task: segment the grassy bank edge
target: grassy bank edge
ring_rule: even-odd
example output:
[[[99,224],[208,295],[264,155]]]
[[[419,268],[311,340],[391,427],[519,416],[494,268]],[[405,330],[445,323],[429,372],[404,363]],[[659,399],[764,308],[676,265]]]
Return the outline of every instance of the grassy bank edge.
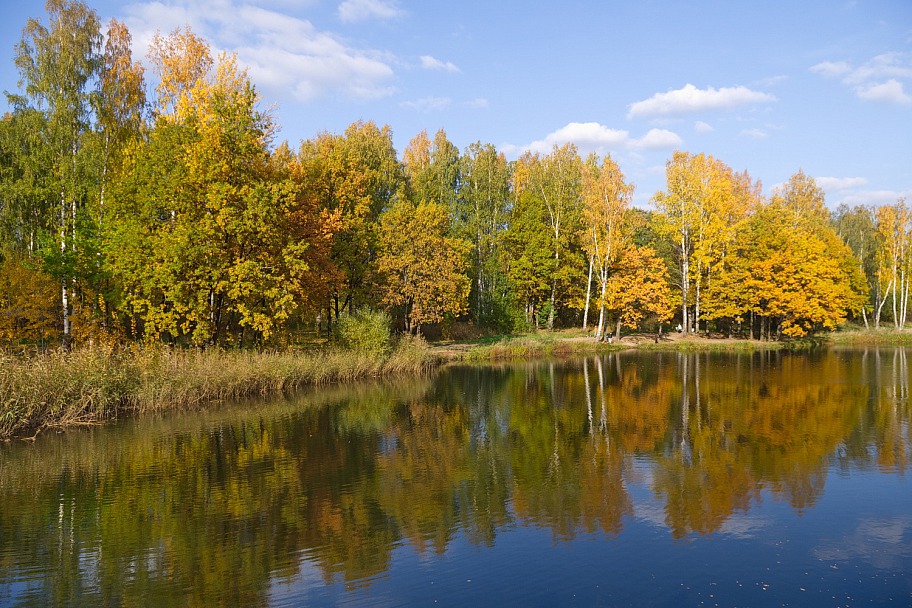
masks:
[[[208,404],[290,392],[303,387],[395,375],[426,373],[446,363],[477,363],[526,360],[547,357],[562,357],[629,350],[692,352],[748,352],[785,349],[796,350],[827,346],[881,346],[912,345],[912,332],[889,329],[872,330],[850,329],[792,342],[769,342],[745,340],[683,339],[656,341],[650,336],[627,337],[619,344],[599,343],[579,332],[545,333],[490,339],[480,342],[437,345],[431,348],[421,339],[403,339],[391,353],[383,355],[361,351],[326,350],[310,352],[201,351],[160,348],[135,348],[114,352],[101,349],[84,349],[68,353],[56,352],[25,359],[0,352],[0,439],[31,438],[45,429],[107,422],[125,414],[200,407]]]
[[[117,351],[87,348],[69,352],[57,352],[26,358],[0,353],[0,440],[31,438],[46,429],[107,422],[122,415],[152,411],[193,408],[220,402],[285,393],[307,386],[337,383],[401,374],[425,373],[439,366],[441,359],[423,340],[406,338],[389,354],[339,350],[268,352],[212,350],[202,351],[159,348],[134,348]]]

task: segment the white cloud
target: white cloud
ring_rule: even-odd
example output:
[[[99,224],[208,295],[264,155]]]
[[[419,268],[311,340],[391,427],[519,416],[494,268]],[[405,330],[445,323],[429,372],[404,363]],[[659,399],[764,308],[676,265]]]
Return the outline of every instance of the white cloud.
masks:
[[[534,141],[525,148],[534,152],[547,153],[556,145],[560,146],[571,142],[581,149],[594,150],[605,148],[615,148],[625,145],[629,140],[629,135],[627,131],[611,129],[595,122],[580,123],[572,121],[565,126],[547,135],[541,140]]]
[[[480,109],[489,107],[489,101],[485,98],[478,97],[472,100],[468,101],[462,104],[469,108],[476,109]]]
[[[683,141],[676,133],[662,129],[652,129],[639,139],[631,138],[629,131],[613,129],[596,122],[572,122],[540,139],[522,147],[510,146],[513,150],[522,151],[527,150],[540,153],[549,153],[555,145],[559,146],[569,143],[575,144],[583,154],[590,152],[604,152],[614,150],[637,150],[672,149],[682,145]]]
[[[426,97],[412,101],[407,101],[400,103],[400,107],[423,112],[428,112],[442,109],[447,107],[452,103],[451,99],[443,97]]]
[[[833,177],[816,177],[815,181],[818,186],[827,192],[844,190],[858,188],[868,184],[868,180],[862,177],[839,178]]]
[[[896,203],[901,198],[909,199],[912,198],[912,190],[901,191],[887,190],[878,190],[874,191],[861,191],[850,194],[835,202],[835,204],[844,203],[849,206],[870,205],[877,206]]]
[[[825,76],[832,77],[842,76],[852,71],[851,66],[845,62],[831,62],[827,61],[815,65],[810,68],[810,71],[821,74]]]
[[[709,133],[714,131],[714,128],[709,124],[703,121],[697,121],[694,125],[694,131],[700,134],[704,134]]]
[[[446,72],[457,73],[461,71],[456,65],[449,61],[445,62],[437,59],[429,55],[422,55],[420,58],[422,68],[426,69],[448,71]]]
[[[754,139],[764,139],[768,137],[767,133],[760,129],[755,128],[751,129],[747,129],[740,132],[741,135],[747,137]]]
[[[900,105],[907,105],[912,104],[912,97],[904,91],[903,84],[895,79],[891,79],[886,82],[856,89],[857,96],[861,99],[871,101],[884,101],[894,103]]]
[[[858,98],[868,101],[878,101],[904,105],[912,105],[912,97],[904,91],[904,84],[912,83],[912,54],[893,52],[879,55],[856,67],[847,62],[822,62],[811,67],[810,71],[832,78],[839,78],[843,84],[852,88]]]
[[[125,20],[134,37],[134,54],[140,58],[146,55],[148,45],[156,31],[167,33],[189,23],[195,33],[205,38],[213,48],[213,56],[221,50],[237,52],[239,63],[248,67],[248,73],[258,88],[277,91],[292,91],[297,100],[306,101],[333,95],[364,99],[374,99],[390,95],[395,90],[391,83],[394,76],[391,59],[376,51],[355,49],[331,33],[317,30],[311,22],[284,13],[239,3],[235,0],[222,0],[217,8],[188,0],[180,0],[167,4],[156,2],[130,4],[125,10]]]
[[[353,22],[362,21],[374,18],[384,20],[395,18],[404,14],[404,10],[400,9],[396,0],[345,0],[338,6],[338,16],[344,22]]]
[[[657,129],[653,128],[642,138],[635,140],[630,140],[629,145],[634,148],[641,149],[671,149],[678,148],[683,145],[683,140],[674,132],[663,129]]]
[[[653,95],[651,98],[633,103],[629,107],[628,118],[646,118],[678,115],[711,110],[726,110],[751,104],[772,102],[778,100],[774,96],[761,92],[752,90],[744,86],[700,89],[691,84],[686,84],[683,88]]]

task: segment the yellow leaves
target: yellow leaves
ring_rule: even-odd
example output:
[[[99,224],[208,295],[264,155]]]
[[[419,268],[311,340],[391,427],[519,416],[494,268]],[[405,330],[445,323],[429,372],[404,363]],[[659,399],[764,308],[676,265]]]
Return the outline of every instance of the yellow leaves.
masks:
[[[17,347],[20,343],[46,343],[57,338],[58,331],[56,328],[58,311],[56,301],[59,283],[43,272],[36,268],[29,267],[25,260],[11,253],[0,255],[0,344]]]
[[[384,302],[393,306],[403,306],[405,310],[407,329],[441,321],[447,313],[456,316],[466,312],[470,282],[465,274],[469,245],[466,241],[447,237],[448,219],[446,207],[435,203],[421,203],[416,205],[406,202],[398,202],[381,216],[380,237],[380,251],[377,262],[378,270],[387,277],[384,289]]]
[[[159,83],[156,89],[158,96],[158,112],[163,115],[172,114],[179,117],[178,106],[183,107],[185,111],[190,104],[187,99],[193,89],[206,77],[213,63],[208,43],[190,30],[188,25],[182,30],[178,28],[166,37],[157,32],[151,42],[148,56],[159,77]]]
[[[596,271],[600,271],[603,266],[611,266],[620,254],[628,238],[626,222],[626,216],[634,188],[633,184],[629,184],[624,181],[624,176],[616,162],[609,156],[605,157],[600,167],[597,158],[593,153],[582,167],[582,227],[584,233],[581,238],[583,249],[594,259]]]
[[[605,303],[607,309],[616,312],[624,326],[635,327],[650,314],[663,321],[672,317],[671,291],[668,282],[667,271],[664,263],[651,248],[629,246],[623,252],[607,284]]]

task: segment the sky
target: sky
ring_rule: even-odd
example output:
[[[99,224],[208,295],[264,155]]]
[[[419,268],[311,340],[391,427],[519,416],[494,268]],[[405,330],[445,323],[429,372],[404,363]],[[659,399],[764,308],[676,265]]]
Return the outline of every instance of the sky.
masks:
[[[675,0],[524,2],[513,0],[156,0],[129,2],[87,0],[105,23],[113,17],[126,23],[134,38],[134,58],[144,60],[152,35],[188,25],[215,50],[236,53],[279,125],[278,138],[293,146],[324,131],[339,133],[357,119],[390,126],[398,153],[423,129],[432,135],[442,127],[460,150],[475,142],[491,143],[513,160],[527,150],[548,153],[555,146],[574,141],[581,153],[611,154],[636,189],[635,204],[644,208],[664,184],[665,165],[675,150],[711,154],[738,171],[746,170],[769,194],[800,168],[826,191],[828,206],[893,204],[902,196],[912,205],[912,0]],[[18,91],[13,50],[29,17],[48,22],[42,2],[1,1],[4,16],[0,25],[0,90]]]

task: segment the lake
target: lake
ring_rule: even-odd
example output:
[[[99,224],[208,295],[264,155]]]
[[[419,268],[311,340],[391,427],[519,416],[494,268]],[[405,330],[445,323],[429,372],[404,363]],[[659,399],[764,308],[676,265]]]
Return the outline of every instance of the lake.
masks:
[[[859,348],[790,353],[615,353],[584,358],[503,365],[450,367],[430,377],[317,389],[288,398],[121,421],[112,425],[41,434],[35,442],[0,443],[0,606],[328,606],[466,605],[587,606],[912,606],[912,432],[909,395],[911,349]]]

